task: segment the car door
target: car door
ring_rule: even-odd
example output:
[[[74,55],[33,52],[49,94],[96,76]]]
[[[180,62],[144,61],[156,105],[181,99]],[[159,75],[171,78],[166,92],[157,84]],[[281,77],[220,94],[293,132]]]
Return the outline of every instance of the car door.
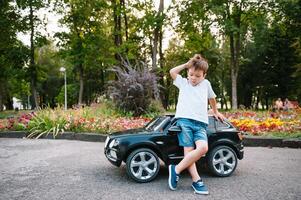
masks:
[[[168,130],[171,126],[172,125],[176,125],[176,123],[175,121],[171,121],[169,125],[165,127],[163,134],[158,138],[156,139],[157,141],[156,143],[158,144],[158,140],[160,145],[158,145],[158,146],[161,152],[165,158],[166,159],[165,162],[170,163],[174,163],[182,159],[184,154],[183,151],[183,147],[179,146],[177,134],[177,132],[169,132]]]
[[[208,137],[213,134],[216,133],[216,124],[215,126],[216,119],[214,117],[210,116],[209,116],[209,123],[207,129],[207,135]]]

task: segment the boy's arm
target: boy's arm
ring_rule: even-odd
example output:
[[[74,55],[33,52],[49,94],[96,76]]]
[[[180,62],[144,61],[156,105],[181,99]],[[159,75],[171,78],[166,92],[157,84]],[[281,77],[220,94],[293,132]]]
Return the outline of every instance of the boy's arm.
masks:
[[[175,67],[170,70],[170,74],[173,80],[175,80],[177,76],[177,74],[179,74],[182,70],[187,68],[188,67],[188,63],[186,63]]]
[[[220,112],[219,114],[216,104],[216,99],[214,98],[209,98],[209,102],[213,112],[213,114],[215,118],[221,120],[222,122],[225,118]]]

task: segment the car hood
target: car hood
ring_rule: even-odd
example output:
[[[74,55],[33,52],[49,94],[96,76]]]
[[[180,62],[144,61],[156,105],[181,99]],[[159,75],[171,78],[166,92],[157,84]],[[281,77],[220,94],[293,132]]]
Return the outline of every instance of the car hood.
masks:
[[[120,131],[111,133],[110,136],[122,136],[126,135],[139,134],[143,134],[150,133],[144,128],[138,128],[136,129],[132,129]]]

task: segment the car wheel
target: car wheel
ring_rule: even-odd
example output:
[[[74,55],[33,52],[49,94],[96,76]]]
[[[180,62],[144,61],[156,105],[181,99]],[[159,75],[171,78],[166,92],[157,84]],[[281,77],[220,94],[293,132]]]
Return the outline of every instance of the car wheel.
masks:
[[[143,183],[148,182],[152,180],[156,177],[158,173],[160,168],[160,164],[159,159],[156,153],[153,151],[149,149],[145,148],[141,148],[134,151],[127,157],[126,164],[126,170],[128,175],[135,181]]]
[[[237,156],[233,149],[227,146],[218,146],[209,152],[208,159],[208,165],[209,169],[214,175],[222,177],[226,177],[231,175],[235,170],[237,165]]]

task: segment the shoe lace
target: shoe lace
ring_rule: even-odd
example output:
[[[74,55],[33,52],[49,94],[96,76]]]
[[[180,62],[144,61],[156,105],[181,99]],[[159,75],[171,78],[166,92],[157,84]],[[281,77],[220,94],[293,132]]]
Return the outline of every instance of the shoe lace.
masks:
[[[180,181],[179,180],[179,176],[176,176],[176,182]]]
[[[199,186],[203,186],[204,184],[202,180],[200,180],[195,183]]]

